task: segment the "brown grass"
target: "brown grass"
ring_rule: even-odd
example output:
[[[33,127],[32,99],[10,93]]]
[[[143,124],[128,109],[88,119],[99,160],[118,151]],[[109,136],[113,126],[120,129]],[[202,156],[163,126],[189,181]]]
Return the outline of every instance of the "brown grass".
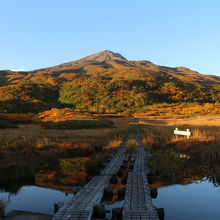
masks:
[[[44,147],[48,147],[52,148],[56,146],[67,146],[67,145],[76,147],[76,145],[80,146],[86,144],[84,143],[88,143],[91,145],[104,145],[110,141],[108,140],[113,140],[117,143],[112,143],[112,146],[118,144],[118,140],[114,140],[116,136],[117,137],[126,133],[129,126],[130,120],[129,118],[115,118],[111,120],[115,123],[115,128],[95,129],[66,130],[62,130],[62,131],[54,129],[47,130],[37,124],[26,124],[18,125],[19,128],[15,129],[0,129],[0,139],[1,145],[0,147],[3,151],[9,148],[17,149],[19,146],[23,148],[26,147],[38,149],[43,149]]]
[[[122,144],[123,140],[122,136],[117,136],[115,137],[114,137],[111,139],[109,141],[103,148],[104,150],[116,148],[120,146]]]
[[[220,113],[220,103],[209,103],[199,104],[193,103],[173,104],[175,103],[171,104],[163,103],[165,104],[158,104],[146,106],[144,112],[140,113],[135,113],[134,115],[141,117],[147,117],[153,119],[167,119],[172,118],[170,119],[186,118],[200,116],[208,116],[212,117],[213,115],[218,116]]]
[[[220,116],[197,116],[197,117],[181,119],[141,119],[140,122],[144,135],[143,136],[143,143],[150,145],[157,142],[167,142],[190,141],[216,141],[220,142]],[[176,138],[174,135],[174,130],[176,127],[180,130],[190,129],[191,133],[192,134],[188,140],[184,137],[180,137]]]

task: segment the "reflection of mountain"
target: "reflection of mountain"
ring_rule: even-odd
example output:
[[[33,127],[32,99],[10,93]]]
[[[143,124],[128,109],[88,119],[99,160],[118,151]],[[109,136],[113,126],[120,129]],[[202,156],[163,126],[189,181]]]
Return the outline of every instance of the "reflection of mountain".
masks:
[[[193,176],[189,177],[183,177],[183,179],[182,180],[178,180],[174,181],[170,179],[168,180],[169,179],[164,180],[163,177],[153,177],[153,183],[151,185],[152,188],[159,188],[165,186],[176,185],[174,184],[186,185],[190,184],[194,182],[202,180],[205,176],[204,177],[198,176]]]

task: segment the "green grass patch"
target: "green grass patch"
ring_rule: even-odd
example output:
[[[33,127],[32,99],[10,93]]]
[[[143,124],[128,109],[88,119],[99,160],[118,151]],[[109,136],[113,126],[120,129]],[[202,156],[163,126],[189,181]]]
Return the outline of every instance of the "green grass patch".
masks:
[[[77,158],[69,158],[59,159],[59,168],[64,172],[85,172],[85,164],[88,160],[88,158],[84,157],[81,157]]]
[[[95,175],[103,169],[103,163],[108,162],[109,154],[107,151],[103,151],[89,158],[91,159],[85,164],[86,172],[87,174],[91,175]]]
[[[0,122],[0,129],[7,128],[17,128],[17,126],[15,124],[7,122]]]
[[[110,128],[114,127],[114,126],[113,122],[106,120],[100,119],[96,119],[98,120],[72,120],[57,122],[52,122],[43,124],[44,127],[50,129],[87,129],[104,128]]]

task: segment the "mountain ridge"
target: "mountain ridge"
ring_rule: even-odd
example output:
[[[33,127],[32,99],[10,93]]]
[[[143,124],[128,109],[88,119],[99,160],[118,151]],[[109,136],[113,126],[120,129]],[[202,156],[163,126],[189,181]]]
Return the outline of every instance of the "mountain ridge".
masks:
[[[161,83],[172,81],[179,82],[193,82],[208,86],[213,85],[220,85],[220,77],[213,75],[205,75],[198,72],[182,66],[178,67],[170,67],[157,65],[151,62],[146,60],[134,61],[130,61],[118,53],[106,50],[76,60],[50,67],[29,71],[21,71],[17,72],[8,70],[0,71],[0,86],[20,83],[21,81],[37,83],[49,83],[54,85],[75,79],[73,78],[86,76],[90,77],[111,78],[116,80],[121,79],[127,80],[128,79],[157,80],[161,80]]]
[[[175,70],[183,72],[188,73],[198,74],[204,76],[212,76],[217,77],[218,81],[220,78],[219,76],[208,74],[202,74],[189,68],[183,66],[175,67],[171,67],[158,65],[151,62],[147,60],[142,60],[138,61],[134,60],[130,61],[128,60],[120,54],[107,50],[105,50],[79,59],[61,64],[55,66],[53,66],[57,68],[61,67],[62,68],[66,66],[77,65],[84,65],[85,63],[90,64],[95,63],[99,63],[118,62],[120,63],[120,66],[133,67],[135,66],[130,64],[133,63],[137,64],[140,63],[144,63],[144,65],[155,70],[165,70],[163,69],[170,70],[175,71]],[[54,67],[49,67],[47,68],[42,68],[45,69],[49,69]],[[34,70],[37,71],[39,70]]]
[[[196,80],[201,81],[208,81],[212,84],[214,83],[220,84],[220,77],[213,75],[205,75],[198,72],[182,66],[178,67],[170,67],[157,65],[151,62],[146,60],[134,61],[130,61],[128,60],[118,53],[115,53],[111,51],[105,50],[79,59],[74,61],[69,62],[60,64],[52,67],[49,67],[37,70],[31,71],[29,72],[37,73],[41,74],[43,72],[48,73],[52,72],[58,73],[56,72],[62,73],[66,72],[71,73],[79,73],[90,74],[94,76],[96,72],[98,76],[101,75],[105,72],[109,72],[109,74],[114,74],[117,70],[118,74],[125,71],[138,72],[136,71],[145,72],[165,72],[171,77],[177,78],[178,80],[191,81],[191,80],[196,81]]]
[[[72,68],[75,69],[74,67],[79,66],[81,67],[85,65],[100,65],[105,63],[108,64],[112,64],[110,63],[115,62],[121,67],[119,68],[128,67],[132,67],[146,70],[147,67],[149,70],[158,71],[168,71],[176,72],[177,74],[182,72],[184,74],[198,74],[201,76],[214,78],[220,82],[220,77],[216,76],[217,75],[206,74],[202,74],[189,68],[183,66],[175,67],[171,67],[158,65],[146,60],[137,60],[139,61],[134,60],[130,61],[128,60],[120,54],[107,50],[105,50],[76,60],[64,63],[59,64],[51,67],[42,68],[34,70],[28,71],[19,71],[5,70],[1,70],[1,72],[16,73],[38,73],[44,71],[51,71],[60,69],[61,70],[66,71],[64,70],[70,68],[68,71]],[[117,69],[118,66],[114,65],[115,68]]]
[[[103,51],[77,60],[51,67],[30,71],[15,72],[11,71],[0,71],[0,106],[0,112],[11,112],[20,110],[30,112],[37,112],[40,110],[47,110],[52,107],[69,106],[81,111],[105,112],[109,113],[113,112],[134,111],[142,109],[147,105],[158,103],[170,103],[197,102],[201,103],[208,102],[220,102],[220,76],[204,75],[185,67],[169,67],[157,65],[149,61],[129,61],[120,54],[109,51]]]

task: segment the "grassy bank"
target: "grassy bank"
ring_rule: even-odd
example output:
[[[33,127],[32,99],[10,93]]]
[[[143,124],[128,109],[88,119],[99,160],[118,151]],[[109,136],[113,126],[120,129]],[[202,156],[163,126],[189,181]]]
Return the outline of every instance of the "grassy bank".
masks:
[[[10,189],[10,191],[14,191],[18,190],[20,185],[25,184],[34,184],[33,181],[38,185],[67,191],[71,190],[72,184],[86,181],[89,175],[94,175],[94,172],[100,169],[104,160],[110,155],[112,151],[116,150],[120,144],[130,125],[131,119],[129,118],[113,118],[107,120],[112,120],[115,126],[108,128],[100,128],[73,130],[65,129],[61,131],[58,129],[45,129],[39,124],[17,124],[18,128],[4,129],[0,129],[0,139],[1,143],[0,150],[0,167],[0,179],[2,187]],[[71,166],[79,166],[73,161],[81,161],[86,170],[80,170],[71,171]]]
[[[208,116],[206,117],[198,117],[182,119],[165,119],[167,120],[144,119],[140,121],[143,137],[143,141],[145,145],[151,152],[151,157],[149,163],[152,170],[152,174],[156,179],[158,185],[182,184],[187,184],[196,180],[198,180],[204,177],[210,178],[220,185],[220,181],[215,180],[219,178],[220,166],[220,118],[217,116]],[[182,137],[175,137],[172,131],[177,127],[182,130],[190,129],[192,135],[191,135],[189,139]]]

